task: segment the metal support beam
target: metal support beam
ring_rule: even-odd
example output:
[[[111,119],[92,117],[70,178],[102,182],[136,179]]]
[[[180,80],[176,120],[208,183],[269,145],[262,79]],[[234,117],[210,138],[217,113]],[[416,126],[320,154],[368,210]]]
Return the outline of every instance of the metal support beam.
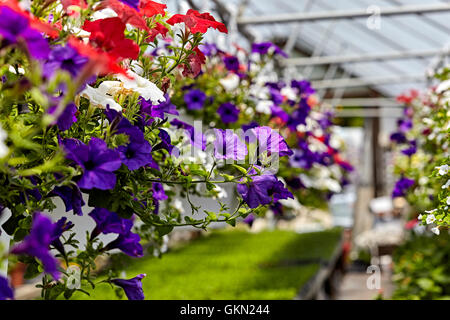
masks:
[[[399,118],[403,116],[403,108],[391,108],[387,109],[379,108],[365,108],[361,109],[335,109],[335,117],[353,117],[374,118]]]
[[[383,77],[365,78],[357,78],[337,79],[329,80],[313,81],[312,85],[315,89],[330,88],[338,88],[353,87],[368,86],[388,84],[403,83],[414,83],[427,81],[425,75],[414,75],[412,76],[408,75],[406,76]]]
[[[374,106],[390,108],[401,107],[404,105],[396,101],[396,99],[384,98],[345,98],[343,99],[326,99],[322,100],[322,103],[328,105],[347,107],[374,107]]]
[[[301,66],[314,65],[331,64],[354,63],[381,60],[407,59],[410,58],[423,57],[446,56],[450,54],[450,49],[427,50],[407,51],[399,52],[377,53],[364,55],[330,56],[323,56],[307,58],[302,57],[298,58],[289,58],[280,61],[283,66]]]
[[[365,9],[357,9],[353,10],[341,10],[325,12],[303,13],[277,14],[263,16],[241,17],[237,20],[238,25],[262,24],[277,23],[304,22],[331,20],[341,19],[362,18],[370,17],[373,13]],[[409,5],[394,7],[380,8],[380,14],[382,17],[398,15],[421,13],[433,13],[437,12],[450,11],[450,4],[440,3],[441,4],[425,5]]]

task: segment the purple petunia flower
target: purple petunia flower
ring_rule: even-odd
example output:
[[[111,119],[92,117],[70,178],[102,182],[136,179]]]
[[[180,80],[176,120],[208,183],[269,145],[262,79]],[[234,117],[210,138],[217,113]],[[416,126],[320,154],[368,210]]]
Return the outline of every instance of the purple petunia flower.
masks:
[[[220,105],[217,111],[220,114],[222,122],[226,124],[231,123],[237,122],[240,111],[235,105],[229,102],[227,102]]]
[[[275,202],[281,199],[293,198],[293,196],[284,186],[282,182],[277,179],[275,175],[265,174],[258,176],[253,176],[251,181],[237,185],[237,190],[247,204],[251,208],[255,208],[261,205],[266,205],[272,202],[272,199]],[[247,173],[250,175],[256,174],[256,170],[253,168]]]
[[[133,171],[138,169],[153,162],[153,159],[151,153],[152,149],[150,143],[146,140],[144,138],[141,132],[138,130],[140,134],[133,135],[129,135],[130,140],[128,144],[123,146],[119,146],[117,149],[120,155],[120,158],[123,164],[127,166],[129,170]]]
[[[219,51],[216,45],[217,44],[209,43],[204,43],[200,45],[199,44],[199,48],[202,53],[206,56],[209,56],[216,55],[218,52]]]
[[[247,148],[244,142],[240,139],[238,135],[233,132],[232,130],[214,129],[215,134],[216,138],[214,141],[214,157],[217,159],[223,159],[244,160],[248,152]]]
[[[118,238],[110,243],[105,247],[105,250],[120,249],[124,253],[130,256],[135,257],[143,257],[143,249],[140,243],[140,235],[130,232],[123,234],[119,234]]]
[[[77,122],[77,119],[75,115],[76,114],[78,110],[77,106],[73,103],[69,103],[64,109],[64,110],[59,116],[55,123],[61,131],[63,131],[67,130],[71,127],[73,123]],[[52,106],[47,110],[48,114],[52,114],[57,110],[58,106],[54,105],[55,106]]]
[[[289,156],[293,154],[293,151],[289,147],[282,136],[275,131],[271,128],[267,126],[257,127],[252,129],[258,141],[258,145],[259,153],[261,154],[266,151],[273,153],[279,153],[279,156]]]
[[[275,105],[273,105],[269,108],[271,108],[271,114],[273,118],[278,117],[285,122],[288,122],[289,118],[289,114],[285,111],[279,106]]]
[[[87,145],[75,139],[64,139],[63,144],[64,148],[67,153],[66,157],[73,161],[83,169],[83,173],[80,179],[77,183],[81,189],[91,189],[95,188],[104,190],[114,189],[116,182],[116,177],[113,172],[121,166],[121,161],[118,153],[115,151],[108,148],[105,141],[95,137],[90,140],[88,145]]]
[[[6,6],[0,6],[0,34],[3,39],[3,46],[24,42],[31,56],[36,59],[44,59],[48,57],[50,50],[48,43],[40,32],[30,27],[29,20],[24,16],[18,13]]]
[[[415,184],[415,180],[404,177],[401,177],[396,183],[393,190],[392,195],[393,199],[395,197],[403,197],[406,195],[406,191]]]
[[[255,121],[253,121],[247,124],[243,125],[242,124],[242,129],[245,133],[246,131],[259,126],[259,123]]]
[[[302,98],[299,103],[298,107],[292,112],[288,120],[287,124],[290,129],[295,130],[299,124],[306,124],[306,119],[310,113],[311,107],[307,104],[307,100]]]
[[[280,91],[278,89],[270,88],[269,89],[270,94],[270,98],[274,103],[274,104],[278,105],[282,103],[284,98]]]
[[[164,200],[168,199],[168,197],[165,193],[163,186],[161,183],[154,183],[152,184],[153,194],[153,198],[157,200]]]
[[[390,140],[399,144],[408,142],[407,141],[406,136],[401,132],[396,132],[392,134],[391,133]]]
[[[14,296],[12,288],[9,286],[8,279],[0,275],[0,300],[14,299]]]
[[[397,125],[400,132],[405,133],[410,130],[413,126],[411,119],[400,119],[397,121]]]
[[[66,217],[62,217],[64,218],[59,219],[54,225],[53,231],[51,237],[51,243],[49,243],[62,254],[65,255],[65,250],[60,238],[64,232],[69,230],[75,226],[72,222],[68,221]]]
[[[245,218],[244,217],[243,222],[247,224],[251,227],[252,226],[255,219],[255,218],[254,214],[250,214]]]
[[[80,72],[84,66],[88,61],[87,57],[79,55],[75,49],[69,45],[63,46],[58,45],[58,46],[53,47],[46,62],[44,63],[43,68],[43,72],[44,76],[48,78],[52,76],[58,69],[68,71],[72,76],[76,77]]]
[[[55,226],[52,222],[51,219],[40,213],[36,212],[33,217],[33,224],[30,233],[23,241],[12,248],[11,253],[19,255],[24,254],[35,257],[41,261],[44,267],[44,272],[51,274],[54,279],[58,280],[60,277],[60,273],[57,268],[59,262],[50,254],[49,249],[50,244],[55,240],[54,237]]]
[[[160,148],[167,150],[169,153],[170,154],[171,154],[174,147],[171,142],[171,140],[170,136],[165,130],[161,129],[160,130],[158,135],[161,140],[160,145],[159,143]],[[156,146],[155,149],[156,151]]]
[[[66,211],[67,213],[72,209],[74,214],[81,216],[83,215],[82,208],[85,204],[80,189],[75,184],[71,186],[56,186],[49,194],[49,196],[59,196],[63,201],[65,205]]]
[[[313,152],[308,148],[308,144],[305,142],[301,142],[301,149],[294,149],[293,154],[289,159],[289,162],[292,167],[297,168],[310,169],[315,162],[318,162],[318,158],[317,154]]]
[[[123,3],[137,10],[138,12],[139,10],[139,4],[140,0],[119,0]]]
[[[408,156],[411,156],[417,152],[417,144],[416,140],[410,140],[409,143],[409,147],[405,149],[401,150],[401,153]]]
[[[315,93],[315,89],[312,87],[310,82],[306,80],[292,80],[291,83],[291,87],[297,90],[298,94],[303,95],[306,97],[307,97],[310,95]]]
[[[123,289],[126,295],[129,300],[144,300],[145,297],[144,294],[142,286],[142,279],[147,275],[145,274],[139,274],[139,275],[133,278],[128,280],[122,279],[114,279],[110,281]]]
[[[94,208],[88,215],[96,222],[96,226],[92,232],[91,238],[94,238],[101,233],[106,234],[112,233],[121,234],[128,234],[132,228],[133,224],[132,220],[128,219],[121,218],[117,213],[110,211],[104,208]]]
[[[195,110],[202,109],[206,100],[207,96],[206,95],[203,91],[196,89],[192,89],[184,95],[184,101],[186,104],[188,109],[191,110]]]
[[[179,129],[181,128],[185,130],[186,130],[189,135],[191,142],[192,145],[202,150],[206,150],[206,139],[202,132],[200,130],[196,130],[193,126],[181,121],[177,119],[173,119],[170,123]]]
[[[273,53],[276,54],[278,54],[282,56],[287,58],[288,56],[287,54],[276,45],[270,42],[264,42],[260,43],[256,43],[252,44],[252,52],[254,53],[258,53],[262,55],[264,55],[268,53],[271,48],[273,49]]]
[[[225,56],[223,60],[224,63],[226,68],[230,71],[238,71],[239,69],[240,64],[238,58],[234,56]]]
[[[164,97],[165,97],[165,101],[157,105],[153,105],[151,101],[141,98],[140,103],[142,108],[141,111],[153,117],[157,117],[163,119],[165,118],[165,114],[179,115],[178,110],[177,112],[176,107],[173,103],[172,105],[170,98],[168,94],[165,94]]]

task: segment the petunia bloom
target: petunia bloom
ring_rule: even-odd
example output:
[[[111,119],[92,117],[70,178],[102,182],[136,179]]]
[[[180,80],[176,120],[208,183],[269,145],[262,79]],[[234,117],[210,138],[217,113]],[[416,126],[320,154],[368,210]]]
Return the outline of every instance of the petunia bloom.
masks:
[[[72,209],[74,214],[81,216],[83,215],[82,208],[85,204],[80,189],[75,184],[71,186],[56,186],[49,194],[49,196],[59,196],[63,201],[65,205],[66,211],[67,213]]]
[[[293,198],[293,195],[285,188],[283,183],[276,178],[276,176],[269,174],[263,174],[258,176],[252,176],[251,180],[237,185],[237,190],[247,204],[251,208],[255,208],[261,205],[265,205],[269,204],[273,201],[275,202],[282,199]],[[253,168],[247,173],[250,175],[255,175],[257,171]]]
[[[144,300],[145,297],[144,294],[142,286],[142,279],[147,275],[145,274],[139,274],[139,275],[133,278],[128,280],[122,279],[114,279],[110,281],[123,289],[126,295],[129,300]]]
[[[135,135],[130,135],[129,137],[130,141],[126,145],[120,146],[117,149],[120,155],[120,158],[123,164],[127,166],[129,170],[133,171],[138,169],[154,161],[151,154],[152,148],[149,142],[142,137],[139,136],[142,134],[137,134]]]
[[[119,249],[124,253],[132,257],[143,257],[143,249],[140,243],[140,236],[130,231],[125,234],[119,234],[118,238],[110,243],[105,247],[105,250]]]
[[[36,59],[46,59],[50,51],[48,43],[37,29],[36,30],[30,26],[30,20],[25,15],[15,11],[7,6],[0,4],[0,34],[3,40],[2,46],[21,43],[23,40],[23,42],[32,57]]]
[[[168,94],[163,95],[165,99],[166,100],[158,104],[154,105],[153,105],[151,101],[143,99],[140,100],[141,108],[142,112],[147,114],[151,116],[151,117],[155,117],[163,119],[165,118],[165,114],[179,115],[178,111],[176,110],[176,106],[172,103]]]
[[[91,189],[95,188],[103,190],[114,189],[116,182],[116,177],[113,172],[121,166],[121,161],[117,152],[108,148],[105,141],[95,137],[90,140],[88,146],[79,141],[74,139],[65,139],[63,142],[64,149],[67,153],[66,157],[73,161],[83,169],[83,173],[80,179],[77,183],[81,189]]]
[[[221,117],[221,119],[225,124],[232,123],[236,122],[238,119],[240,111],[235,105],[230,102],[226,102],[226,103],[221,104],[217,110],[217,112]]]
[[[273,50],[273,53],[276,54],[280,55],[284,57],[288,57],[288,55],[276,45],[270,42],[264,42],[260,43],[256,43],[252,44],[252,52],[254,53],[258,53],[262,55],[269,53],[269,50]]]
[[[222,23],[216,21],[209,13],[205,13],[201,14],[197,11],[192,9],[189,9],[186,14],[187,15],[177,14],[173,15],[170,19],[166,20],[168,24],[173,25],[179,23],[184,23],[187,28],[193,33],[198,33],[196,32],[205,33],[210,28],[216,29],[224,33],[228,33],[226,26]]]
[[[401,177],[396,183],[392,192],[392,197],[403,197],[406,195],[406,191],[415,184],[415,180],[404,177]]]
[[[153,183],[152,185],[153,197],[154,199],[162,201],[163,200],[167,200],[168,198],[168,197],[165,193],[163,186],[161,183]]]
[[[69,103],[69,104],[65,106],[63,111],[62,112],[58,117],[54,124],[58,126],[59,130],[64,131],[68,130],[71,127],[73,123],[77,122],[76,114],[78,110],[77,106],[73,103]],[[57,111],[58,105],[53,105],[55,106],[52,106],[47,110],[48,114],[53,114]]]
[[[273,153],[279,153],[279,156],[289,156],[293,154],[293,151],[289,147],[282,136],[277,132],[271,128],[267,126],[257,127],[252,129],[257,139],[258,143],[258,148],[261,154],[266,151]]]
[[[36,212],[33,217],[33,222],[30,233],[23,241],[12,248],[11,253],[19,255],[24,254],[35,257],[41,261],[44,267],[44,272],[51,274],[54,279],[58,280],[60,277],[60,273],[57,268],[58,264],[57,260],[50,254],[49,249],[50,244],[54,241],[53,233],[55,227],[50,218],[38,212]]]
[[[115,57],[119,57],[123,59],[129,58],[134,60],[138,58],[140,48],[133,40],[125,38],[124,31],[126,26],[118,16],[109,18],[92,21],[84,21],[83,29],[91,33],[89,38],[90,42],[94,43],[97,47],[102,49],[110,55]]]
[[[94,208],[88,215],[96,222],[96,226],[92,232],[91,238],[94,238],[101,233],[106,234],[112,233],[121,234],[128,234],[132,228],[133,224],[132,220],[128,219],[121,218],[117,213],[110,211],[104,208]]]
[[[48,58],[43,65],[43,72],[44,76],[48,77],[52,76],[55,72],[59,70],[63,70],[69,72],[72,76],[76,77],[88,61],[88,58],[79,54],[72,46],[68,45],[64,46],[59,45],[52,48]]]
[[[9,286],[8,279],[0,275],[0,300],[14,299],[14,296],[12,288]]]
[[[51,243],[49,243],[62,254],[65,254],[65,250],[60,238],[64,232],[69,230],[75,226],[72,222],[68,221],[66,217],[64,217],[60,219],[53,225],[54,227],[51,236]]]
[[[245,144],[232,130],[214,129],[215,134],[216,138],[214,141],[214,157],[217,159],[223,159],[244,160],[248,152],[247,148]]]
[[[192,89],[184,95],[184,102],[186,103],[188,110],[193,110],[202,109],[206,100],[206,95],[203,91],[196,89]]]
[[[239,69],[240,64],[238,58],[234,56],[226,56],[223,60],[224,63],[226,68],[230,71],[238,71]]]
[[[154,1],[148,0],[140,0],[139,6],[139,10],[144,16],[148,17],[152,17],[158,14],[164,15],[165,14],[165,10],[168,6],[166,4],[162,4]]]

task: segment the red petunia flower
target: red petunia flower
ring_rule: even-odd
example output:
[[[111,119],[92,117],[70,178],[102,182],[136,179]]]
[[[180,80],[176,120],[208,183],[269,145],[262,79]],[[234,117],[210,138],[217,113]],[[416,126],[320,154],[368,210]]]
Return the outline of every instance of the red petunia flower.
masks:
[[[139,9],[140,13],[147,17],[152,17],[158,14],[164,15],[165,14],[165,10],[167,7],[167,5],[159,3],[149,0],[141,0],[139,5]]]
[[[206,58],[204,54],[200,51],[198,47],[195,47],[193,51],[195,51],[189,57],[189,64],[187,65],[182,65],[183,69],[182,75],[186,76],[190,76],[194,77],[198,75],[200,73],[202,64],[204,64],[206,60]]]
[[[106,52],[113,56],[123,58],[137,59],[138,57],[140,48],[133,40],[125,38],[124,33],[126,26],[119,17],[114,17],[92,21],[86,21],[82,28],[91,33],[89,38],[90,42],[94,43],[97,47],[102,49]]]
[[[146,22],[140,13],[130,6],[125,4],[118,0],[103,0],[96,8],[96,10],[100,10],[108,7],[114,11],[122,21],[123,23],[128,24],[140,29],[144,30],[149,31],[149,29]]]
[[[204,34],[210,27],[218,30],[224,33],[228,33],[226,26],[222,23],[218,22],[208,13],[204,13],[200,14],[199,12],[195,10],[189,9],[185,15],[180,14],[176,14],[166,21],[168,24],[173,25],[177,23],[184,23],[187,28],[193,33],[199,32]]]
[[[410,104],[413,100],[419,96],[419,91],[418,91],[414,89],[410,90],[409,95],[408,93],[402,94],[401,95],[397,97],[397,101],[401,103],[408,104]]]
[[[148,42],[153,42],[157,35],[160,34],[164,37],[167,35],[168,29],[163,24],[156,22],[156,26],[149,31],[148,36],[146,40]]]
[[[128,77],[126,70],[120,66],[117,62],[118,58],[107,53],[93,47],[87,44],[72,36],[68,41],[69,45],[76,49],[79,54],[88,57],[89,59],[90,74],[107,74],[111,73],[118,74],[122,74]]]

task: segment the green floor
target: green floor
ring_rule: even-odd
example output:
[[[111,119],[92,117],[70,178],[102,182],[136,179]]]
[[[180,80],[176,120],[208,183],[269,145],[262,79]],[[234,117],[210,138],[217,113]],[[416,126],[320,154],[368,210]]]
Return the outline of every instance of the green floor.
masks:
[[[147,257],[127,262],[126,273],[128,278],[146,272],[147,276],[143,281],[144,291],[147,299],[293,299],[301,288],[319,269],[318,259],[329,259],[340,239],[341,230],[333,229],[328,231],[304,234],[298,234],[287,231],[268,231],[255,234],[240,230],[212,231],[209,236],[198,239],[182,247],[164,254],[162,258]],[[113,289],[107,284],[100,284],[91,294],[91,299],[117,299]],[[74,298],[83,299],[90,298],[83,294],[77,294]]]

